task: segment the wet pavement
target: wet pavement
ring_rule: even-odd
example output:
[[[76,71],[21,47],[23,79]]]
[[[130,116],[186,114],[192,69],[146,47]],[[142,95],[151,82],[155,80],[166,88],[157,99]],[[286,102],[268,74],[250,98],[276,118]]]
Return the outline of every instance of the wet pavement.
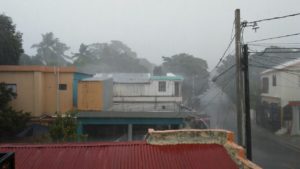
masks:
[[[300,148],[296,146],[292,143],[298,143],[298,139],[294,137],[284,136],[277,136],[267,130],[262,128],[254,124],[252,126],[253,161],[257,164],[264,168],[269,169],[300,169]],[[221,128],[225,129],[230,130],[236,133],[236,119],[235,106],[221,90],[213,84],[211,84],[211,88],[201,96],[201,112],[209,114],[211,117],[210,124],[211,122],[211,128]]]

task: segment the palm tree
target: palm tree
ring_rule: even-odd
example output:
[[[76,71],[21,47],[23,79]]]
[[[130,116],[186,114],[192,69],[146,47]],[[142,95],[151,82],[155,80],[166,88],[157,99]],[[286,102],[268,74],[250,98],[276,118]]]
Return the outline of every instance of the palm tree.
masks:
[[[59,41],[59,39],[54,37],[53,33],[52,32],[48,32],[50,33],[42,34],[42,40],[40,43],[32,45],[32,48],[36,48],[37,49],[37,53],[36,57],[45,65],[52,65],[63,66],[67,65],[68,62],[64,59],[67,57],[64,53],[68,50],[69,50],[69,47],[65,44]]]

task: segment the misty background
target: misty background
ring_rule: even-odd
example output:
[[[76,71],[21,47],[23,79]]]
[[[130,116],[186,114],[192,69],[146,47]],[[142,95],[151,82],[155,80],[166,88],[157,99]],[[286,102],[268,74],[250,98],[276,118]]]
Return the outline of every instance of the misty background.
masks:
[[[91,0],[87,1],[69,0],[28,0],[24,1],[14,0],[0,0],[1,12],[11,17],[17,26],[17,30],[23,33],[23,47],[26,54],[32,55],[36,55],[36,50],[30,46],[41,41],[41,35],[47,32],[53,32],[55,36],[62,42],[68,45],[71,48],[66,52],[70,54],[78,52],[81,43],[87,44],[98,43],[108,43],[112,40],[118,40],[123,42],[136,52],[139,58],[145,58],[155,64],[162,64],[162,56],[169,57],[178,53],[187,53],[206,60],[210,70],[216,64],[226,47],[230,38],[234,17],[234,10],[240,7],[242,20],[256,20],[262,18],[285,15],[291,13],[297,12],[300,2],[296,0],[280,1],[262,0],[242,1],[229,1],[221,0],[201,1],[191,0],[187,1],[175,0],[154,0],[150,1],[128,0],[124,1],[110,0]],[[256,33],[250,29],[245,31],[244,37],[245,41],[282,34],[295,33],[300,27],[295,18],[292,18],[280,21],[280,25],[264,23]],[[297,39],[290,38],[290,43]]]

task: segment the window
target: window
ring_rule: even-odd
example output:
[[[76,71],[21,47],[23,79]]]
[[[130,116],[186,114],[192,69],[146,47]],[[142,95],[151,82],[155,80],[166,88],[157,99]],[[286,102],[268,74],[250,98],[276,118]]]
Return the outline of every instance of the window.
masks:
[[[268,93],[269,85],[269,79],[266,77],[265,76],[262,80],[262,92],[264,93]]]
[[[67,84],[59,84],[59,90],[67,90]]]
[[[277,78],[276,80],[276,75],[273,75],[272,78],[272,85],[275,86],[276,86],[276,84]]]
[[[159,87],[158,91],[161,92],[165,92],[166,90],[166,82],[164,81],[159,81]]]
[[[179,96],[179,82],[175,82],[175,87],[174,85],[175,89],[175,96]]]
[[[17,89],[16,84],[5,84],[5,85],[7,89],[11,89],[13,93],[17,93]]]

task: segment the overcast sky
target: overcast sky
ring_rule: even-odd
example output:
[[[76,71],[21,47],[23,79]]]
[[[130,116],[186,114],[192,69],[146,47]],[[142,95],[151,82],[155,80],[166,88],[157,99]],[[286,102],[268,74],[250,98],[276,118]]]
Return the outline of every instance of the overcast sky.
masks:
[[[207,60],[210,68],[216,64],[229,42],[234,18],[234,10],[240,7],[242,19],[248,21],[300,12],[300,0],[180,0],[0,0],[0,11],[11,17],[17,26],[17,30],[23,33],[23,45],[25,52],[31,55],[35,54],[34,50],[30,48],[32,44],[37,43],[41,40],[41,35],[47,32],[51,32],[63,42],[71,47],[70,52],[77,52],[81,43],[88,44],[98,42],[108,42],[111,40],[118,40],[122,41],[129,46],[132,50],[137,52],[138,57],[146,58],[150,61],[157,64],[161,64],[161,56],[170,56],[179,53],[188,53]],[[249,27],[245,32],[245,41],[287,34],[300,32],[300,16],[281,20],[259,24],[260,28],[256,34]],[[297,37],[280,40],[280,42],[300,42]]]

